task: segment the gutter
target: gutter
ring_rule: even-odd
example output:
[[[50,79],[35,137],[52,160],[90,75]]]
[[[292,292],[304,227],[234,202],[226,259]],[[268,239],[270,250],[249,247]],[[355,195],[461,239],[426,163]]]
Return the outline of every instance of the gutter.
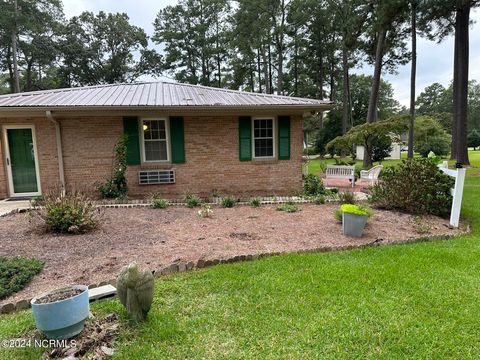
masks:
[[[59,174],[60,179],[61,193],[63,197],[65,194],[65,178],[64,169],[63,154],[62,143],[60,123],[54,119],[51,111],[47,109],[46,114],[47,119],[54,123],[55,127],[56,137],[56,142]]]

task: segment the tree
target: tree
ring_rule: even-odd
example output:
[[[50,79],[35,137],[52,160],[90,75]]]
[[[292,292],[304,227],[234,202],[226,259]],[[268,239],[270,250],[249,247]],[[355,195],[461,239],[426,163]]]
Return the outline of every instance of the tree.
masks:
[[[64,30],[64,35],[61,45],[64,60],[61,68],[61,72],[65,82],[69,86],[107,84],[132,81],[145,72],[144,64],[145,56],[151,57],[152,53],[146,49],[148,44],[147,37],[143,29],[130,24],[128,15],[124,13],[116,13],[116,14],[100,12],[96,15],[90,12],[84,12],[80,16],[71,18]],[[133,53],[138,50],[143,58],[139,61],[135,61]]]
[[[410,109],[410,121],[409,125],[408,148],[408,159],[413,159],[414,154],[413,150],[414,142],[414,135],[415,113],[415,103],[416,73],[417,51],[417,0],[412,0],[410,5],[411,5],[411,67]]]
[[[420,116],[416,119],[414,135],[414,150],[424,157],[427,157],[430,152],[432,152],[439,156],[444,156],[449,154],[451,138],[442,127],[438,120],[429,116]]]
[[[222,86],[223,69],[227,55],[228,22],[226,21],[230,6],[228,0],[183,0],[174,6],[168,6],[159,12],[154,22],[154,34],[152,38],[155,43],[164,45],[165,56],[160,70],[173,74],[178,81],[209,86]]]
[[[475,151],[477,147],[480,147],[480,133],[478,130],[474,129],[475,130],[470,131],[467,139],[469,148],[470,147],[473,147]]]
[[[469,35],[470,13],[471,8],[480,5],[480,1],[476,0],[445,0],[441,1],[433,0],[424,0],[426,15],[423,20],[432,30],[430,38],[441,41],[448,35],[454,31],[455,36],[454,57],[453,86],[453,113],[452,136],[452,147],[451,156],[456,159],[459,164],[469,165],[467,141],[468,119],[468,79],[469,57]]]
[[[350,150],[356,145],[362,145],[364,148],[364,158],[368,156],[369,162],[363,167],[368,168],[372,167],[373,145],[376,140],[383,137],[388,136],[395,140],[399,139],[402,134],[408,129],[408,117],[404,116],[378,121],[373,123],[365,123],[351,128],[345,135],[339,136],[331,141],[326,146],[326,148],[330,153],[341,150]]]

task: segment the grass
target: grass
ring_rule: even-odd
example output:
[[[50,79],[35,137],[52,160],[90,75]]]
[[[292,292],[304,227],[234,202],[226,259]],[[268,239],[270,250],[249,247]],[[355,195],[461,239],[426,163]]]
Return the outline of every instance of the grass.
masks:
[[[42,270],[44,264],[40,260],[21,257],[0,257],[0,300],[22,289],[30,282],[32,278]]]
[[[250,262],[223,265],[164,278],[157,281],[153,308],[146,323],[136,328],[126,325],[117,342],[117,359],[243,358],[336,359],[365,358],[376,359],[421,358],[480,358],[480,242],[480,170],[469,168],[462,213],[472,222],[474,233],[457,239],[352,250],[342,252],[277,256]],[[0,317],[0,338],[7,339],[17,337],[34,328],[31,311]],[[0,350],[0,359],[39,358],[42,350],[30,349]],[[105,301],[92,305],[94,313],[119,312],[124,320],[125,313],[117,301]],[[480,151],[470,153],[472,162],[480,166]]]

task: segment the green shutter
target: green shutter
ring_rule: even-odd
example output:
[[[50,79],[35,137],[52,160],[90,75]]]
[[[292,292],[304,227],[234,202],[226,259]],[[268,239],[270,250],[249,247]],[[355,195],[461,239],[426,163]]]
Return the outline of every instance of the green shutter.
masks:
[[[289,160],[290,158],[290,116],[279,116],[278,119],[278,160]]]
[[[171,163],[185,163],[185,156],[184,133],[184,121],[182,117],[170,117],[170,129],[171,151]]]
[[[252,159],[252,144],[251,136],[252,138],[251,130],[251,117],[247,116],[242,116],[244,117],[239,117],[239,157],[240,161],[248,161]]]
[[[138,121],[137,117],[124,117],[123,120],[124,133],[127,137],[127,165],[139,165],[141,161],[140,160],[140,153],[139,132]]]

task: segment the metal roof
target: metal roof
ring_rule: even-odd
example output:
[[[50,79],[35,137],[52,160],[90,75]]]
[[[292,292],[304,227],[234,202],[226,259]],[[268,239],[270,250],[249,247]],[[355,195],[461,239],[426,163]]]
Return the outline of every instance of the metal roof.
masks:
[[[263,108],[292,107],[302,109],[325,109],[331,107],[332,102],[313,99],[246,92],[179,83],[159,82],[142,82],[140,83],[116,84],[39,91],[2,95],[0,97],[0,109],[27,108],[31,109],[40,108],[65,108],[74,109],[97,108],[150,108],[159,107],[194,108],[198,107],[207,108],[249,108],[254,107]]]

